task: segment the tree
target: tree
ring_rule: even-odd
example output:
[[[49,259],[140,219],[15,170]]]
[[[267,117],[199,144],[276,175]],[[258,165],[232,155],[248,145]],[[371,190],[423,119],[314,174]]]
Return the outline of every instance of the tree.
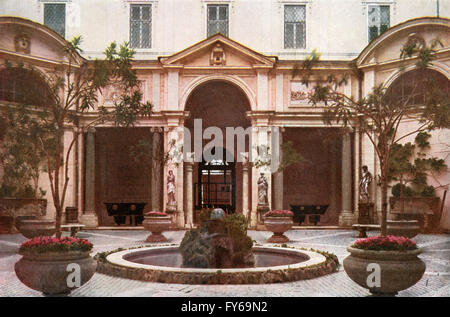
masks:
[[[388,87],[381,85],[376,86],[367,96],[357,99],[342,92],[339,88],[347,82],[348,75],[338,77],[332,73],[325,80],[316,82],[309,96],[310,104],[324,106],[323,120],[328,124],[335,122],[340,123],[345,127],[352,127],[359,130],[367,136],[374,148],[380,164],[380,176],[382,208],[381,235],[386,235],[386,226],[390,161],[393,150],[400,141],[409,136],[421,132],[450,127],[450,99],[447,91],[441,91],[434,82],[424,76],[420,82],[416,83],[408,93],[404,95],[397,94]],[[417,69],[424,70],[430,65],[435,56],[436,48],[441,42],[435,40],[429,45],[415,41],[409,41],[404,44],[401,54],[402,59],[418,56]],[[302,64],[303,82],[309,85],[312,66],[319,61],[319,55],[314,51],[308,59]],[[399,129],[400,125],[405,119],[412,119],[418,121],[418,127],[412,131],[402,134]],[[300,73],[298,67],[296,73]]]
[[[433,156],[428,155],[424,152],[431,147],[428,141],[432,134],[425,132],[419,132],[416,136],[413,144],[409,142],[405,144],[394,144],[390,158],[388,176],[390,181],[397,181],[398,183],[392,187],[392,193],[394,197],[409,197],[413,196],[420,197],[431,197],[435,195],[435,188],[427,183],[428,176],[432,177],[448,168],[444,160]]]
[[[44,76],[31,66],[30,69],[45,82],[48,87],[49,97],[44,107],[16,107],[12,105],[7,106],[14,111],[21,111],[21,115],[34,123],[40,132],[37,137],[40,147],[45,157],[45,163],[50,183],[50,187],[56,214],[56,236],[61,237],[61,224],[63,209],[70,177],[68,173],[70,154],[80,134],[86,130],[100,123],[111,122],[119,126],[128,126],[133,124],[139,116],[147,116],[151,114],[152,107],[150,103],[141,101],[143,96],[140,89],[140,83],[135,72],[132,68],[132,61],[135,51],[130,48],[126,42],[118,46],[114,41],[105,49],[105,59],[97,59],[93,61],[86,60],[80,57],[81,49],[81,36],[76,36],[63,48],[66,62]],[[101,106],[97,107],[98,97],[108,85],[115,88],[119,96],[111,109]],[[63,139],[65,129],[71,125],[74,129],[73,137],[65,149]],[[26,100],[36,100],[40,96],[29,96]],[[36,94],[36,90],[31,90],[29,94]],[[93,116],[86,116],[87,112],[93,113]]]

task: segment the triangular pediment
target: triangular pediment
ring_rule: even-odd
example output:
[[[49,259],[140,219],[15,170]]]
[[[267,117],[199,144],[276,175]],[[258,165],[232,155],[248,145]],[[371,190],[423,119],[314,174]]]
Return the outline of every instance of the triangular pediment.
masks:
[[[170,56],[160,57],[159,59],[163,67],[208,68],[272,68],[276,62],[277,58],[273,56],[267,56],[257,52],[237,42],[226,37],[219,33],[210,37],[187,48]]]

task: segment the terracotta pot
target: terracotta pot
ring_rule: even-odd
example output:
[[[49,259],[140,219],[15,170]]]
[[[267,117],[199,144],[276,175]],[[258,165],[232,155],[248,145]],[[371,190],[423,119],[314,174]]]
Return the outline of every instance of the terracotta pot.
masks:
[[[55,221],[50,219],[33,219],[31,220],[22,220],[19,229],[20,233],[24,236],[29,239],[39,236],[51,236],[55,234],[56,230],[55,225]]]
[[[68,294],[73,290],[83,285],[88,282],[96,271],[97,263],[89,254],[91,252],[73,251],[66,252],[50,252],[41,254],[26,252],[19,252],[23,256],[15,265],[15,272],[20,281],[27,286],[35,290],[42,292],[47,295]],[[77,268],[79,268],[79,279],[76,278]]]
[[[13,231],[14,221],[14,217],[12,216],[0,216],[0,234],[5,234],[12,233]]]
[[[406,251],[381,251],[365,250],[349,247],[347,249],[351,254],[343,260],[343,265],[346,273],[352,280],[361,286],[368,289],[372,294],[381,295],[395,295],[399,291],[409,288],[418,282],[422,277],[425,271],[425,264],[418,256],[422,251],[421,249]],[[369,264],[378,264],[380,268],[379,284],[373,279],[375,272],[372,266],[368,268]]]
[[[266,242],[273,243],[284,243],[289,241],[289,238],[284,235],[286,231],[290,230],[293,224],[293,220],[292,217],[264,217],[264,224],[267,230],[273,232],[273,235]]]
[[[151,231],[152,234],[147,237],[146,242],[166,242],[169,240],[161,233],[170,229],[172,221],[170,216],[154,217],[156,216],[145,216],[144,218],[143,225],[146,230]]]
[[[416,236],[420,231],[420,226],[417,220],[400,220],[396,221],[388,220],[387,223],[387,234],[390,235],[399,236],[403,236],[408,238],[412,238]]]

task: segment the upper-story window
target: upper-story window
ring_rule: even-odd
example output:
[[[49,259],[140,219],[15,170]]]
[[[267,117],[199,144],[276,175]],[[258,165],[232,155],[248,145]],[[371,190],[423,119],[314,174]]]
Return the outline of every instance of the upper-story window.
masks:
[[[44,3],[44,24],[51,28],[65,38],[66,15],[66,5],[63,3]]]
[[[368,32],[369,42],[385,31],[390,27],[390,5],[369,5],[368,8]]]
[[[151,4],[134,4],[130,6],[130,44],[132,48],[151,48],[151,38],[152,16],[152,9]]]
[[[207,6],[207,35],[208,37],[217,33],[221,33],[226,36],[228,36],[228,29],[229,19],[228,4],[211,4]]]
[[[306,48],[306,9],[305,5],[284,5],[284,48]]]

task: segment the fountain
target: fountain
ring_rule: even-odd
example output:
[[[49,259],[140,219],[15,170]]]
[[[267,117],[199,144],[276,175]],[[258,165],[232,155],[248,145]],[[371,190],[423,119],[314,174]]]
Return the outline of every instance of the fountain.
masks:
[[[230,215],[225,218],[223,210],[215,209],[210,214],[209,220],[203,222],[201,227],[187,232],[180,245],[157,246],[146,247],[102,254],[96,256],[99,263],[97,271],[105,274],[132,279],[156,282],[190,284],[254,284],[284,282],[313,278],[337,271],[338,262],[335,256],[324,252],[310,251],[287,247],[263,246],[253,246],[253,241],[246,235],[247,221],[241,214]]]

